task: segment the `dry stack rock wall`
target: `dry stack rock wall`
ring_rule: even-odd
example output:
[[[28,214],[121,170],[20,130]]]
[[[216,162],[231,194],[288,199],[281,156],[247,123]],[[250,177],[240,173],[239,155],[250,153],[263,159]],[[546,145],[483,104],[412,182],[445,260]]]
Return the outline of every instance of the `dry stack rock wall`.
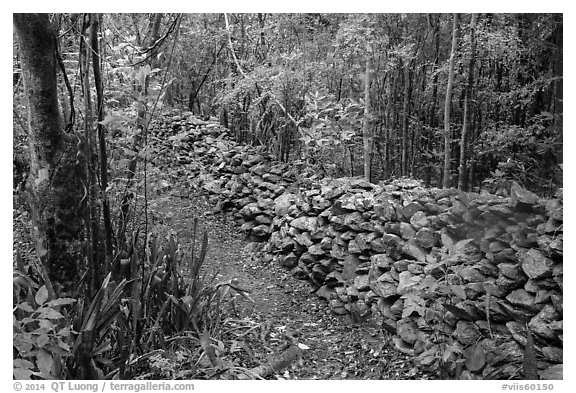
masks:
[[[176,113],[163,116],[151,123],[151,129],[163,152],[172,151],[172,157],[161,156],[157,158],[157,165],[164,166],[178,164],[180,173],[193,181],[197,187],[206,192],[211,200],[216,206],[216,211],[227,211],[236,214],[236,218],[240,220],[247,214],[254,219],[244,222],[242,229],[254,236],[256,240],[265,240],[270,237],[273,215],[274,199],[284,193],[288,187],[293,185],[297,176],[297,170],[286,163],[280,163],[273,160],[273,156],[251,146],[238,144],[233,140],[227,129],[212,121],[205,121],[194,117],[188,113]]]
[[[557,378],[563,359],[563,209],[561,192],[555,199],[543,199],[513,183],[509,199],[487,194],[464,193],[453,189],[424,188],[418,181],[403,179],[384,184],[373,184],[357,178],[325,179],[306,179],[288,164],[279,163],[251,147],[235,144],[222,127],[187,116],[172,116],[157,124],[157,130],[172,130],[168,138],[180,163],[184,164],[220,210],[230,211],[241,223],[241,229],[256,240],[265,241],[266,258],[292,270],[295,276],[312,281],[318,288],[315,294],[325,299],[336,314],[349,314],[358,322],[378,314],[384,328],[393,334],[393,342],[398,350],[416,356],[421,365],[433,368],[441,364],[450,375],[462,378],[507,378],[520,377],[528,340],[533,340],[541,378]]]

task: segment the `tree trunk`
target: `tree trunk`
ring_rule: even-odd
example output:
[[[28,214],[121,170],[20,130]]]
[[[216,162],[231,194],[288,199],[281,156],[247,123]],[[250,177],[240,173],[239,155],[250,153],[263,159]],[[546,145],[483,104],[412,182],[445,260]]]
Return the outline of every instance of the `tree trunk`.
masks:
[[[57,90],[55,44],[54,33],[47,14],[13,14],[13,20],[19,43],[25,92],[28,103],[28,121],[30,150],[30,173],[27,186],[29,194],[33,227],[32,236],[35,242],[37,255],[48,270],[50,278],[64,291],[70,290],[77,282],[79,275],[78,265],[82,258],[82,220],[77,213],[82,199],[82,189],[75,172],[76,152],[76,141],[70,136],[64,133],[58,105]]]
[[[476,31],[477,18],[477,14],[472,14],[470,36],[471,34],[471,49],[468,67],[468,78],[465,90],[462,133],[460,143],[460,157],[459,166],[458,189],[464,191],[466,183],[466,152],[467,144],[466,144],[468,133],[470,126],[470,111],[469,109],[474,80],[474,67],[475,59],[476,39],[475,35]]]
[[[264,14],[260,13],[258,13],[258,19],[260,31],[260,38],[259,42],[257,46],[257,54],[260,60],[264,60],[266,57],[266,48],[265,50],[266,42],[264,29],[265,27],[265,19]]]
[[[563,14],[555,14],[554,17],[555,27],[553,35],[553,43],[556,45],[553,49],[553,76],[558,77],[553,84],[553,98],[550,112],[551,111],[556,117],[556,122],[561,128],[563,124],[562,120],[563,112]]]
[[[150,20],[149,25],[147,36],[147,41],[146,45],[151,48],[155,45],[159,38],[159,31],[161,23],[163,17],[163,13],[157,13],[152,15]],[[158,67],[160,62],[155,54],[158,53],[160,48],[155,49],[151,50],[149,61],[151,68],[153,69]],[[144,93],[146,96],[148,93],[148,89],[150,81],[150,75],[146,75]]]
[[[383,178],[388,180],[389,176],[389,153],[388,155],[389,147],[389,130],[387,126],[386,126],[383,131],[383,149],[382,147],[383,153]]]
[[[147,36],[148,40],[147,46],[152,47],[159,38],[159,30],[163,16],[163,13],[156,13],[151,16],[149,23]]]
[[[388,110],[387,117],[388,117],[387,126],[387,158],[386,162],[387,166],[387,174],[386,178],[392,177],[395,171],[396,160],[394,160],[396,143],[394,143],[394,138],[396,126],[395,94],[396,90],[396,83],[398,78],[394,77],[395,73],[391,72],[389,80],[390,80],[387,106]]]
[[[108,181],[108,165],[105,134],[105,127],[101,124],[104,119],[104,103],[103,84],[101,79],[100,62],[100,52],[98,39],[99,19],[99,15],[93,15],[91,22],[90,37],[94,76],[97,99],[97,130],[100,176],[100,195],[102,207],[104,226],[105,254],[106,258],[105,263],[105,271],[109,270],[112,261],[113,249],[113,233],[109,203],[107,195]],[[97,266],[95,272],[100,272],[103,266]],[[103,278],[97,275],[98,284]]]
[[[364,113],[363,136],[364,162],[364,177],[366,181],[371,182],[371,146],[370,123],[371,110],[370,109],[370,93],[371,71],[371,50],[369,45],[367,45],[366,56],[366,67],[364,97],[364,102],[365,106]]]
[[[438,127],[438,119],[436,113],[437,109],[438,77],[438,72],[440,45],[440,17],[438,13],[435,18],[434,29],[434,46],[435,50],[434,55],[434,65],[432,71],[433,75],[432,86],[432,98],[429,109],[428,116],[429,118],[428,123],[431,129]],[[427,150],[430,154],[433,150],[436,139],[433,130],[428,130],[427,135]],[[432,167],[435,160],[427,164],[425,174],[425,183],[428,188],[431,184],[432,174]],[[432,19],[430,15],[430,20]]]
[[[401,175],[404,176],[408,175],[408,144],[409,122],[410,111],[409,110],[409,103],[410,101],[411,89],[410,70],[411,62],[407,62],[404,66],[404,86],[403,109],[403,113],[401,156]]]
[[[101,245],[101,230],[100,207],[98,201],[98,184],[97,179],[98,157],[96,152],[97,140],[93,127],[94,122],[91,97],[90,76],[91,51],[89,45],[90,35],[91,15],[86,14],[82,23],[81,36],[79,52],[79,66],[84,108],[84,122],[83,158],[82,162],[86,187],[86,207],[84,213],[84,220],[87,240],[86,245],[87,269],[86,268],[87,295],[92,299],[100,287],[97,270],[104,262],[104,249]]]
[[[454,68],[457,43],[458,20],[459,14],[455,13],[453,17],[452,45],[449,63],[449,71],[446,95],[445,103],[444,124],[444,159],[443,188],[447,188],[450,187],[451,179],[450,169],[451,147],[450,113],[451,109],[451,100],[454,77]]]

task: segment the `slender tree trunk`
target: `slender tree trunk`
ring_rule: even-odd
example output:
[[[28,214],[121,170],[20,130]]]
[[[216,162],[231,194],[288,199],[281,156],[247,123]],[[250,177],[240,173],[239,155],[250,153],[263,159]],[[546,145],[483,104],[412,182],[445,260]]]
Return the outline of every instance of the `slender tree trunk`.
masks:
[[[371,49],[369,44],[367,44],[366,57],[366,68],[364,92],[364,100],[365,108],[364,113],[363,136],[364,162],[364,177],[366,181],[371,181],[371,145],[370,122],[371,113],[370,94],[371,70]]]
[[[387,126],[385,126],[383,132],[383,165],[383,175],[384,179],[388,179],[389,177],[389,153],[388,155],[389,147],[389,130]]]
[[[395,113],[395,100],[396,82],[397,78],[394,77],[395,72],[391,72],[389,80],[389,89],[387,106],[388,110],[387,117],[388,119],[387,124],[388,124],[386,133],[387,139],[387,158],[386,162],[387,166],[387,178],[391,177],[395,170],[395,162],[391,160],[395,155],[394,130],[396,126],[395,121],[396,116]]]
[[[257,52],[261,60],[262,60],[266,58],[266,49],[265,51],[266,42],[264,29],[265,25],[265,19],[264,14],[260,13],[258,13],[258,19],[260,30],[260,39],[258,43],[258,48]]]
[[[463,121],[462,133],[460,143],[460,157],[459,166],[458,189],[460,190],[464,190],[466,185],[466,156],[468,131],[470,127],[470,103],[474,80],[474,68],[475,60],[476,40],[475,33],[476,35],[477,14],[472,14],[470,35],[471,37],[471,49],[468,67],[468,78],[465,90]]]
[[[85,15],[82,24],[82,35],[80,41],[79,59],[84,111],[84,141],[83,145],[84,159],[84,174],[86,181],[86,201],[87,205],[84,218],[87,236],[86,253],[88,261],[87,268],[87,285],[89,298],[93,298],[98,290],[101,283],[98,279],[97,268],[104,263],[104,249],[101,245],[100,208],[98,202],[97,169],[96,137],[93,128],[93,115],[90,82],[90,69],[91,51],[88,45],[89,41],[90,15]]]
[[[562,119],[563,113],[563,14],[554,14],[554,21],[556,25],[554,30],[553,39],[555,46],[553,50],[553,76],[560,78],[553,82],[553,97],[550,111],[557,116],[556,121],[560,127],[563,123]]]
[[[349,146],[348,144],[348,149],[350,160],[350,177],[354,177],[355,176],[354,167],[354,148],[352,144],[350,144]]]
[[[401,175],[405,177],[408,173],[408,144],[409,122],[410,111],[409,110],[409,105],[411,89],[410,72],[410,63],[406,63],[404,69],[404,86],[403,109],[402,139],[401,154]]]
[[[154,46],[156,42],[159,38],[159,31],[161,23],[163,17],[163,13],[155,13],[151,18],[149,25],[147,36],[147,46],[150,47]],[[151,54],[150,59],[150,65],[152,69],[156,68],[159,63],[157,56]],[[146,75],[144,93],[146,95],[148,94],[148,90],[150,79],[150,75]],[[158,52],[160,48],[157,48],[151,52],[153,54]]]
[[[454,73],[455,57],[457,45],[457,40],[458,22],[459,14],[455,13],[453,16],[453,20],[452,43],[449,64],[449,71],[445,103],[444,124],[444,155],[443,188],[447,188],[450,187],[451,179],[450,167],[451,149],[451,136],[450,123],[451,101],[452,92],[454,77]]]
[[[104,108],[103,85],[101,78],[100,63],[100,52],[98,39],[99,19],[99,15],[92,15],[90,36],[93,68],[97,99],[97,132],[99,152],[100,184],[100,195],[102,206],[104,226],[104,232],[106,264],[105,269],[107,271],[111,265],[113,252],[113,233],[109,203],[107,195],[108,181],[108,169],[107,154],[105,136],[105,128],[101,123],[104,119]],[[97,276],[98,281],[104,278]]]
[[[163,16],[163,13],[154,13],[151,17],[148,28],[147,38],[148,42],[147,45],[152,47],[159,38],[159,30]]]
[[[13,20],[21,54],[22,73],[28,106],[28,121],[30,150],[30,173],[27,186],[29,194],[32,220],[32,237],[35,242],[37,255],[48,270],[50,279],[64,291],[70,290],[77,282],[79,275],[78,265],[82,260],[82,224],[81,217],[76,210],[80,208],[83,192],[75,171],[77,144],[75,139],[64,133],[58,103],[55,46],[54,32],[47,14],[13,14]]]
[[[142,42],[142,38],[140,32],[140,30],[138,26],[138,14],[130,14],[133,26],[136,36],[136,44],[140,46]]]
[[[438,72],[440,44],[440,17],[438,13],[435,18],[434,29],[434,46],[435,50],[434,59],[432,87],[432,98],[429,109],[428,116],[428,123],[431,129],[438,127],[438,121],[436,113],[437,109],[438,77]],[[435,136],[433,130],[428,130],[427,135],[427,149],[429,153],[432,153],[435,142]],[[426,166],[425,179],[425,183],[428,187],[431,185],[432,171],[432,161]]]

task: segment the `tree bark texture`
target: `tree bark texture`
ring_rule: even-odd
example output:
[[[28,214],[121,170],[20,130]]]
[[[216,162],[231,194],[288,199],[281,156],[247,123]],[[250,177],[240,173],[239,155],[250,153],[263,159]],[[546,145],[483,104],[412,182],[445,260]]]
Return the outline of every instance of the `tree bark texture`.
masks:
[[[449,64],[449,70],[445,102],[444,125],[444,159],[443,182],[442,181],[443,188],[449,188],[451,181],[450,165],[451,151],[451,137],[450,122],[451,100],[454,78],[454,70],[457,41],[458,21],[459,15],[455,13],[453,16],[453,20],[452,43]]]
[[[476,42],[476,36],[477,14],[472,14],[470,31],[471,43],[470,56],[468,64],[468,70],[467,81],[465,89],[464,107],[463,114],[463,124],[460,142],[460,156],[459,165],[458,188],[460,190],[464,190],[466,185],[466,156],[468,132],[470,125],[470,105],[471,97],[474,81],[474,71]]]
[[[27,186],[29,194],[32,217],[32,236],[35,242],[37,254],[43,264],[48,268],[50,279],[64,291],[69,290],[78,278],[78,266],[82,258],[82,221],[77,213],[83,196],[82,188],[75,173],[77,146],[75,139],[64,133],[58,102],[58,98],[54,33],[47,14],[13,14],[13,20],[19,43],[25,90],[28,106],[28,122],[30,161],[30,174]]]
[[[106,133],[105,127],[101,123],[104,118],[104,103],[103,84],[101,79],[100,62],[100,53],[98,39],[99,19],[99,15],[94,15],[91,22],[91,29],[90,36],[92,55],[94,76],[97,98],[97,129],[100,177],[100,195],[103,215],[106,265],[104,270],[108,270],[112,261],[113,247],[113,233],[109,203],[107,195],[108,181],[108,164],[105,133]],[[97,266],[94,272],[100,272],[102,266]],[[95,276],[100,281],[104,277]]]
[[[90,68],[91,50],[89,44],[89,38],[91,18],[89,13],[84,18],[82,28],[82,37],[80,41],[79,58],[79,67],[81,80],[84,110],[83,160],[82,160],[86,190],[84,217],[86,236],[86,249],[87,267],[86,271],[87,293],[91,299],[95,296],[100,286],[97,273],[94,269],[101,265],[104,260],[104,249],[101,245],[101,232],[100,207],[98,201],[98,186],[97,178],[98,156],[96,150],[97,143],[96,134],[93,125],[94,120],[93,115],[90,81]]]

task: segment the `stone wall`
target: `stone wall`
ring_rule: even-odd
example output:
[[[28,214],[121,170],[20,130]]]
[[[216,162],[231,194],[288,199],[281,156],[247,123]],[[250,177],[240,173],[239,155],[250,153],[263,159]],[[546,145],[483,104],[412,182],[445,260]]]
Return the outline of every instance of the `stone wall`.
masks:
[[[215,204],[217,211],[228,211],[242,223],[240,228],[255,240],[266,241],[264,257],[292,270],[296,277],[309,280],[317,286],[316,296],[324,297],[335,314],[349,314],[357,323],[378,316],[398,350],[415,356],[422,367],[438,368],[441,364],[448,377],[469,378],[521,378],[525,348],[536,349],[540,378],[547,379],[561,376],[563,336],[563,214],[561,193],[554,199],[542,199],[514,183],[508,199],[488,194],[463,193],[453,189],[425,189],[418,181],[403,179],[381,184],[373,184],[357,178],[317,179],[288,164],[275,162],[271,157],[251,147],[238,145],[228,138],[226,130],[215,124],[184,116],[171,116],[157,126],[174,134],[167,139],[172,144],[177,157]]]

